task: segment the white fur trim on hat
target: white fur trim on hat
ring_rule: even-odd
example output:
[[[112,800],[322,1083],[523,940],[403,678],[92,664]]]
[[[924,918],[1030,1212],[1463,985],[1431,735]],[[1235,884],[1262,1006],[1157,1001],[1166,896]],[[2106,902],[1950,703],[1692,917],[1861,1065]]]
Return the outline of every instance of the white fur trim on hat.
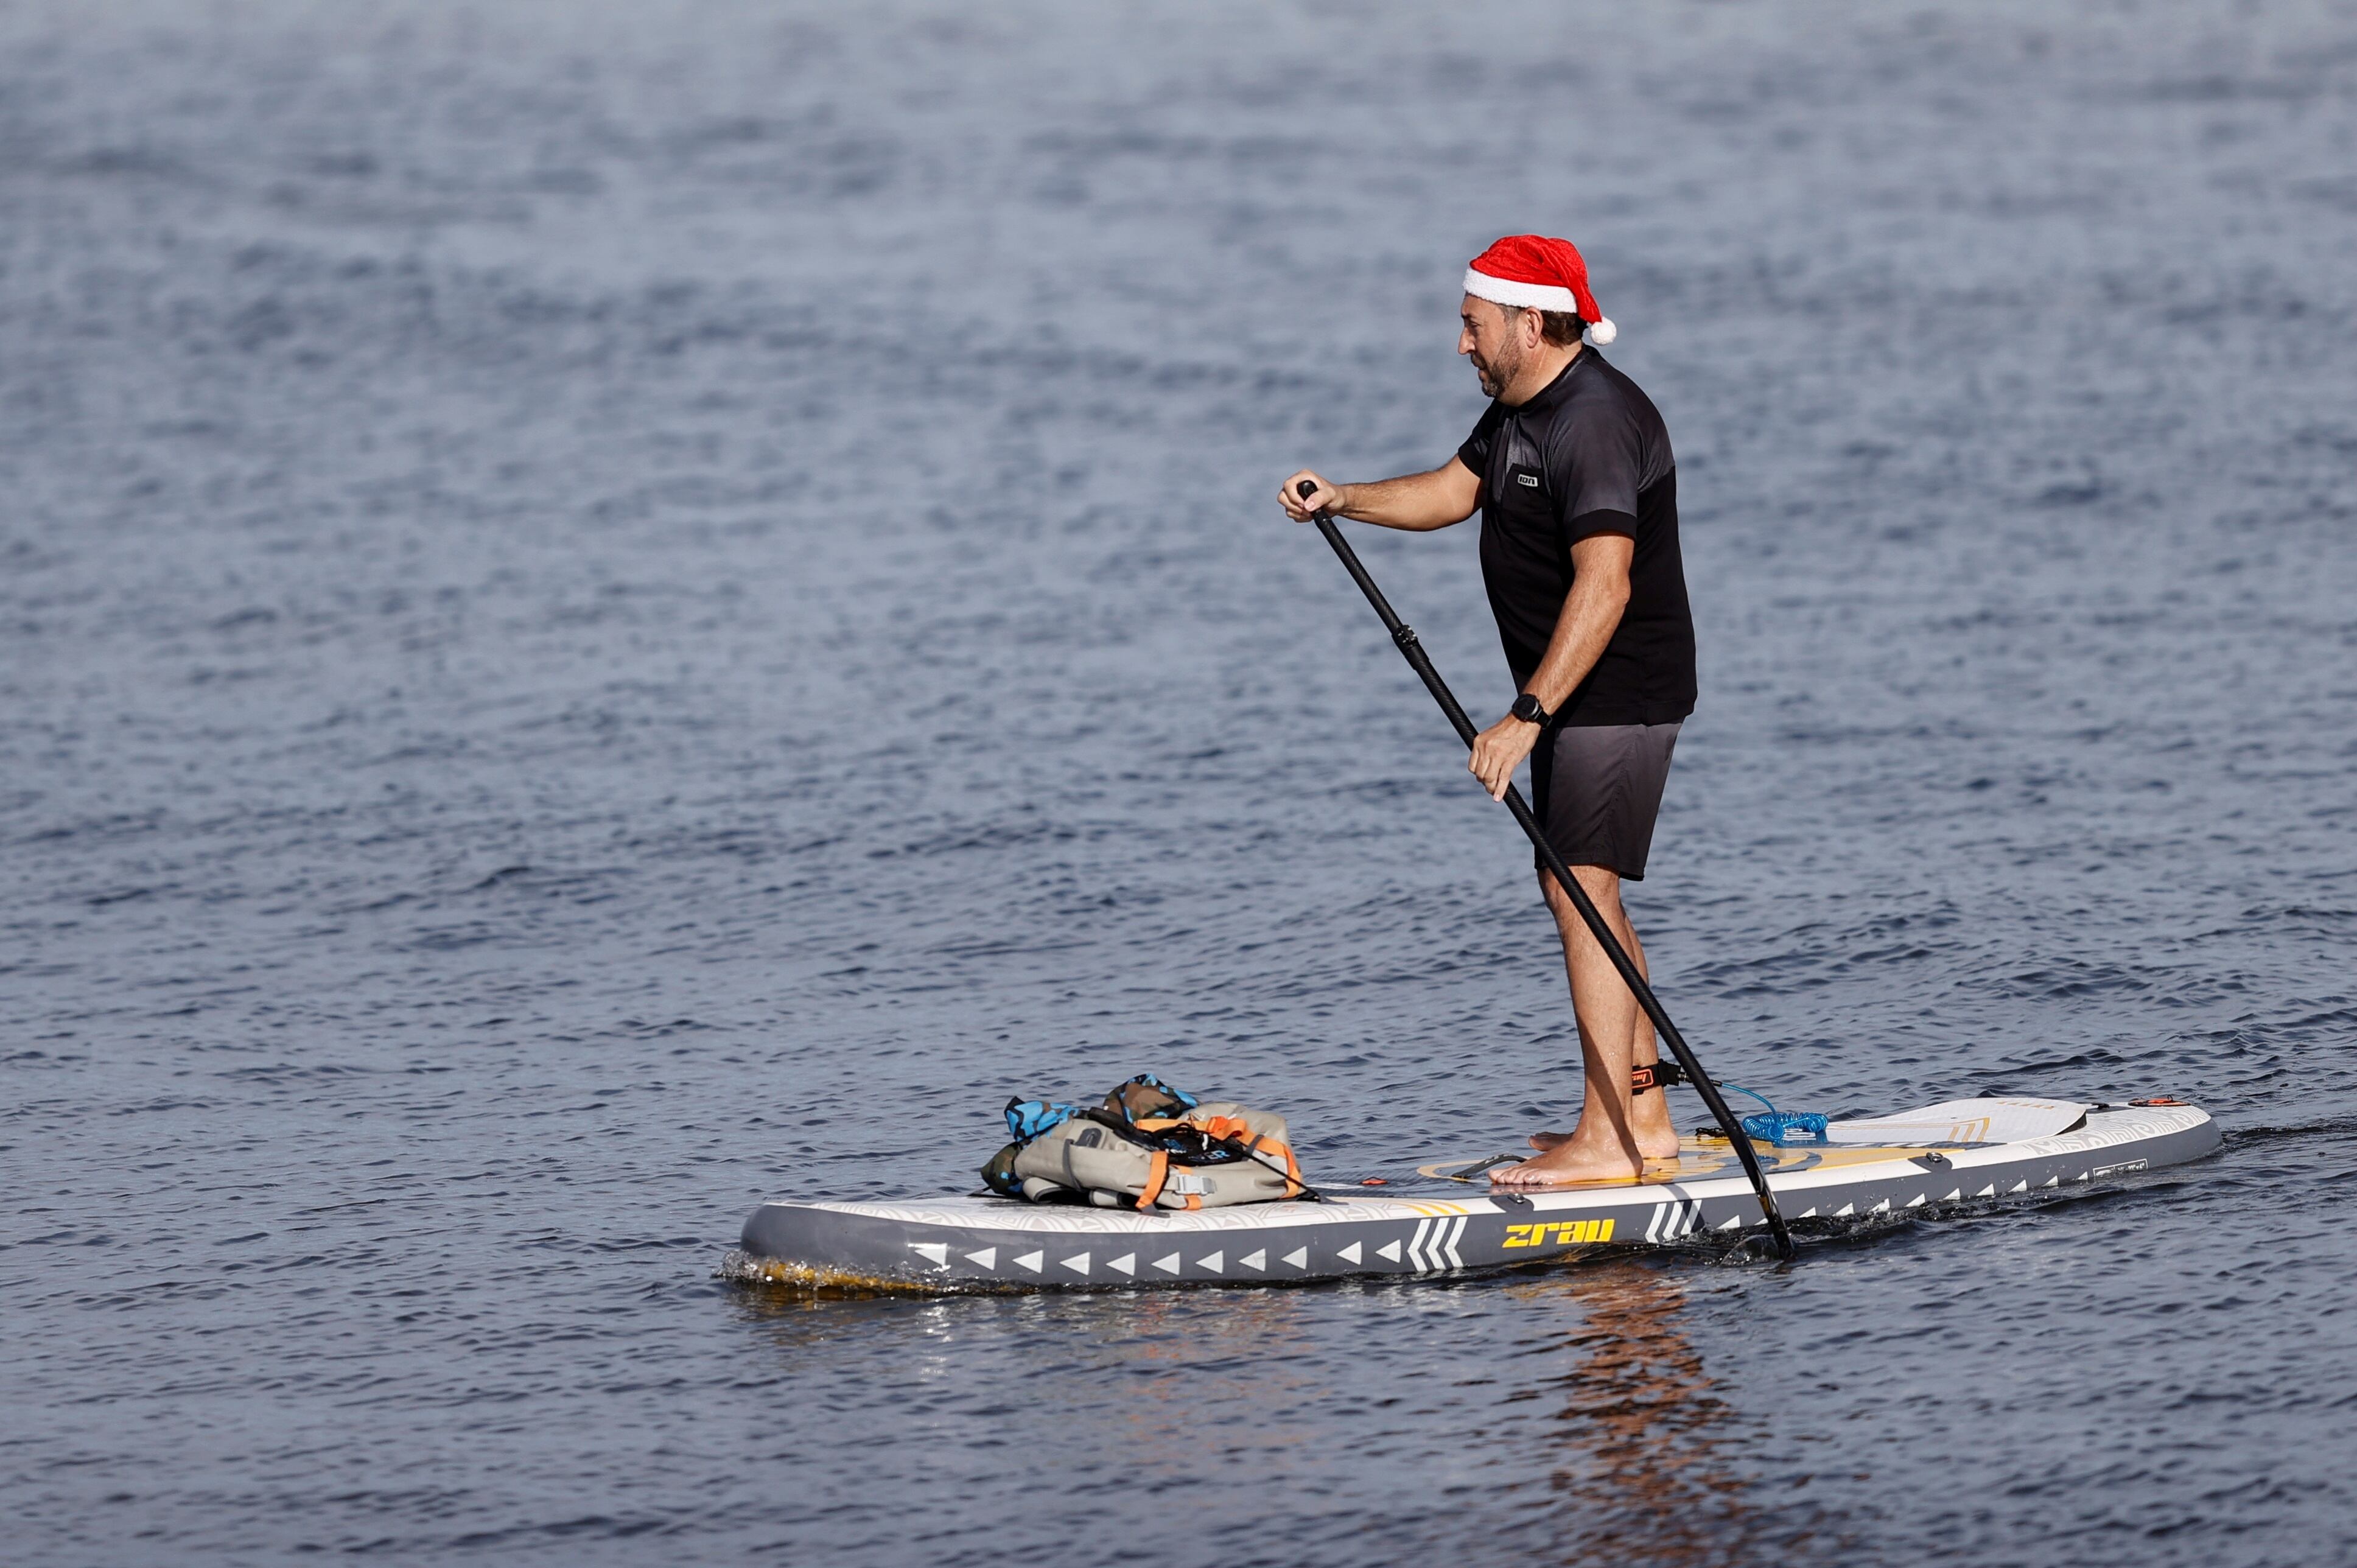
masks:
[[[1570,288],[1501,279],[1468,268],[1462,292],[1509,307],[1538,309],[1554,312],[1577,313],[1577,303]]]
[[[1592,346],[1600,347],[1608,345],[1614,341],[1617,336],[1617,329],[1614,323],[1609,318],[1600,318],[1584,328],[1582,335],[1583,340]]]

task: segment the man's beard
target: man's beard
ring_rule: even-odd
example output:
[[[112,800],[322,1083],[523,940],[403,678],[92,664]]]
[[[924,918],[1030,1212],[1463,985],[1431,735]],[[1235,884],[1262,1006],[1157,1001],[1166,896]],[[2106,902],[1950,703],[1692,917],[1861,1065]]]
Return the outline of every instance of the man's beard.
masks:
[[[1515,379],[1523,366],[1523,360],[1519,344],[1510,343],[1501,346],[1497,355],[1485,363],[1480,358],[1474,358],[1474,367],[1484,394],[1494,399]]]

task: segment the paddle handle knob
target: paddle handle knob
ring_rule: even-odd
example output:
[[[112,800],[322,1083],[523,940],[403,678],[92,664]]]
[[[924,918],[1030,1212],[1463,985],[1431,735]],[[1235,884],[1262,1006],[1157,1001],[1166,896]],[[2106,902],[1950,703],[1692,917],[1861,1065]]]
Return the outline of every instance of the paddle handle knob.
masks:
[[[1316,491],[1315,480],[1302,479],[1297,487],[1297,493],[1301,499],[1306,499]]]

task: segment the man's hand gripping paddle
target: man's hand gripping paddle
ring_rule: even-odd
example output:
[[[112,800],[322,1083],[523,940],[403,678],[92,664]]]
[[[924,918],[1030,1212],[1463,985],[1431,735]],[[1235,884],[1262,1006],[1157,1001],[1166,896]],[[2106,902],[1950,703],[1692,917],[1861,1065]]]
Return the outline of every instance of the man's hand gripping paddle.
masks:
[[[1631,991],[1730,1142],[1759,1198],[1781,1257],[1790,1261],[1796,1251],[1750,1142],[1646,981],[1544,833],[1517,787],[1509,785],[1503,801]],[[1312,520],[1379,617],[1394,640],[1469,749],[1480,732],[1436,671],[1415,632],[1402,622],[1327,512],[1320,510]],[[1317,489],[1312,480],[1302,480],[1296,492],[1305,500]]]

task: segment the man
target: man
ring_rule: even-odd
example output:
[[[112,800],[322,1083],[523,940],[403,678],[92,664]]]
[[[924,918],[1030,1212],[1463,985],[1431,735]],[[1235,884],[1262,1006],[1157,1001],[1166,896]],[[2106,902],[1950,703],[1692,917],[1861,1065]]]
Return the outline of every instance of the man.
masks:
[[[1615,336],[1590,293],[1584,259],[1567,241],[1526,235],[1500,240],[1466,274],[1458,344],[1492,402],[1456,456],[1439,469],[1377,482],[1337,485],[1307,469],[1285,481],[1279,499],[1297,521],[1324,511],[1396,530],[1436,531],[1481,511],[1480,559],[1489,598],[1520,694],[1510,713],[1476,738],[1469,767],[1499,800],[1523,759],[1531,758],[1534,808],[1547,835],[1641,972],[1645,958],[1619,896],[1622,879],[1641,880],[1675,738],[1695,699],[1695,647],[1677,534],[1674,458],[1663,420],[1642,391],[1595,350]],[[1658,1051],[1651,1023],[1551,874],[1538,875],[1563,941],[1586,1071],[1586,1096],[1573,1133],[1532,1137],[1538,1156],[1492,1173],[1493,1183],[1512,1187],[1639,1177],[1646,1159],[1674,1158],[1678,1141],[1652,1072]]]

